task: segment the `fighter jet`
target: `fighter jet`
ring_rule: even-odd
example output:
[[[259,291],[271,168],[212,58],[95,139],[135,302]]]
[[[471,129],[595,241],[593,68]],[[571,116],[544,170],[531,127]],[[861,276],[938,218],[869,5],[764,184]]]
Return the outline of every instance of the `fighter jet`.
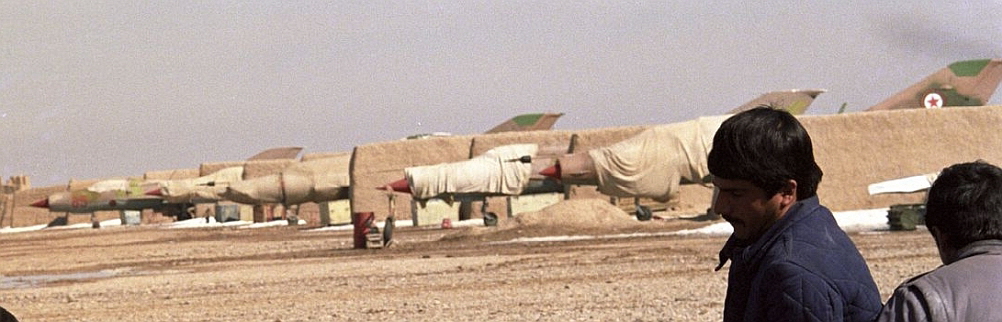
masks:
[[[191,179],[167,180],[152,182],[148,185],[145,194],[149,196],[158,196],[163,198],[167,203],[187,203],[191,204],[206,203],[211,203],[224,199],[220,196],[228,184],[242,180],[244,173],[244,166],[236,166],[222,169],[211,174]]]
[[[557,179],[566,184],[596,185],[603,194],[620,197],[644,197],[667,201],[677,194],[679,183],[702,183],[708,173],[705,159],[716,127],[728,116],[723,116],[655,127],[614,145],[559,157],[556,164],[543,170],[541,174]],[[868,110],[933,107],[942,106],[943,100],[936,101],[939,106],[930,106],[929,101],[920,99],[930,97],[947,98],[947,104],[982,104],[988,100],[1002,78],[1002,60],[975,60],[955,63]],[[960,101],[956,98],[969,97]],[[933,96],[929,93],[940,93]]]
[[[281,203],[287,207],[307,202],[323,202],[347,199],[349,186],[348,165],[352,156],[346,152],[326,158],[297,163],[273,175],[233,183],[221,194],[225,199],[245,204]],[[534,113],[518,115],[488,130],[485,134],[514,131],[549,130],[564,113]],[[407,139],[418,139],[437,136],[452,135],[442,132],[438,132],[431,134],[410,135]]]
[[[263,204],[267,203],[282,204],[286,206],[296,205],[307,202],[323,202],[344,199],[348,198],[348,189],[349,185],[348,168],[351,156],[350,152],[343,152],[328,157],[296,163],[282,170],[278,173],[253,179],[233,182],[220,193],[220,197],[235,202],[247,204]]]
[[[528,187],[532,174],[532,159],[536,154],[539,147],[535,144],[516,144],[497,147],[471,159],[457,162],[425,166],[411,167],[405,169],[405,178],[378,188],[386,190],[409,193],[416,199],[428,199],[449,196],[460,196],[468,194],[479,196],[494,195],[520,195]]]
[[[718,127],[729,115],[703,117],[695,120],[652,127],[630,138],[610,146],[567,155],[558,158],[556,164],[541,171],[542,175],[556,179],[565,184],[596,185],[601,193],[611,196],[622,197],[639,197],[650,198],[660,202],[667,202],[675,196],[681,183],[697,183],[704,182],[709,174],[705,159],[712,144],[712,138]]]
[[[493,148],[478,156],[464,161],[406,168],[404,172],[406,178],[395,181],[377,189],[411,194],[413,199],[422,203],[434,198],[451,202],[456,200],[466,204],[476,201],[481,201],[481,212],[487,221],[496,220],[497,215],[487,211],[488,206],[487,197],[496,196],[514,196],[553,192],[563,192],[563,186],[558,182],[537,174],[540,163],[533,162],[541,150],[537,144],[512,144]]]
[[[515,195],[564,191],[563,184],[554,178],[547,178],[545,169],[562,155],[537,156],[535,152],[537,147],[533,143],[531,151],[524,144],[499,147],[470,160],[424,167],[414,167],[405,169],[405,178],[389,183],[380,189],[409,193],[416,199],[425,199],[446,196],[464,201],[471,200],[484,200],[486,196]],[[824,89],[778,91],[766,93],[733,110],[740,111],[764,103],[782,104],[798,112],[803,112]],[[490,183],[504,182],[514,184],[513,178],[515,169],[531,169],[532,173],[517,185],[509,187]],[[646,147],[630,150],[637,153],[662,153],[658,145],[652,142]],[[711,137],[721,119],[717,123],[704,126]],[[677,146],[683,146],[690,141],[701,142],[699,137],[691,138],[687,137],[683,142],[678,142]],[[687,134],[698,135],[700,131],[682,131]],[[559,149],[548,148],[547,151],[567,151],[567,148]],[[689,160],[680,160],[688,167]],[[528,164],[517,167],[520,161]],[[689,180],[699,180],[703,175]],[[700,151],[689,151],[691,155]]]
[[[100,181],[86,188],[56,193],[35,202],[31,206],[48,209],[53,212],[82,213],[92,213],[96,211],[135,210],[151,209],[156,212],[182,220],[191,218],[190,208],[194,205],[192,200],[187,200],[172,202],[160,196],[149,196],[145,193],[167,182],[179,182],[185,180],[144,180],[132,178],[130,179],[115,179]],[[295,158],[303,147],[282,147],[265,150],[253,156],[249,160],[262,160]],[[175,185],[179,190],[182,185]]]
[[[185,210],[179,205],[165,204],[161,198],[144,196],[143,191],[144,180],[134,179],[113,179],[100,181],[87,188],[56,193],[35,202],[31,206],[48,209],[53,212],[82,213],[92,213],[96,211],[123,210],[136,210],[149,209],[169,215],[178,215]]]
[[[880,103],[867,109],[869,111],[909,108],[936,108],[954,106],[978,106],[985,105],[993,95],[1002,79],[1002,60],[996,59],[981,59],[955,62],[940,70]]]

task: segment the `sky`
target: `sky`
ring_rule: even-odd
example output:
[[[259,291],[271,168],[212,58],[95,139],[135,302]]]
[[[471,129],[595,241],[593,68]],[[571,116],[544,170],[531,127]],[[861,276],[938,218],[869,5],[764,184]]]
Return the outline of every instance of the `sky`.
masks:
[[[519,113],[564,112],[554,129],[567,130],[678,122],[725,112],[767,91],[818,88],[829,90],[814,102],[807,114],[833,114],[845,102],[850,113],[863,110],[954,61],[1002,57],[1002,1],[970,1],[950,5],[941,1],[595,1],[206,1],[191,2],[131,1],[14,1],[0,1],[0,177],[17,175],[29,175],[33,186],[64,185],[70,180],[142,175],[148,171],[195,168],[204,162],[243,160],[267,147],[302,146],[305,153],[349,151],[354,147],[428,132],[480,133]],[[989,103],[1002,104],[999,94]]]

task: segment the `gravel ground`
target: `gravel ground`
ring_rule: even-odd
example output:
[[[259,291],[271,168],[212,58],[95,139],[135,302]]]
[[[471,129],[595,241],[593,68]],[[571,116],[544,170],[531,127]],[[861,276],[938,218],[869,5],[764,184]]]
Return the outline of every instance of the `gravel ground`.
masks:
[[[374,250],[353,250],[351,231],[313,231],[304,227],[168,229],[153,227],[115,227],[96,229],[43,231],[0,235],[4,262],[0,266],[0,304],[24,321],[563,321],[720,321],[728,268],[715,273],[716,254],[726,237],[656,235],[646,238],[623,233],[660,233],[709,224],[678,219],[604,229],[584,229],[575,234],[618,236],[568,241],[505,242],[517,238],[568,234],[566,229],[540,227],[507,229],[480,227],[441,229],[398,227],[392,247]],[[884,298],[905,278],[934,268],[940,263],[931,237],[923,230],[911,232],[876,232],[850,234],[869,263]]]

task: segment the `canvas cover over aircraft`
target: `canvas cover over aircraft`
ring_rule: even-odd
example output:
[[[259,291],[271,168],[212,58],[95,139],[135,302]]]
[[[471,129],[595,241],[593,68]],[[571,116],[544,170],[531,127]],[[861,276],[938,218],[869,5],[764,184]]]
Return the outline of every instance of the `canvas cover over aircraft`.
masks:
[[[167,180],[151,182],[144,193],[149,196],[159,196],[169,203],[185,203],[192,204],[217,202],[223,199],[220,195],[225,190],[227,185],[242,180],[244,173],[244,166],[236,166],[222,169],[208,175],[196,178],[189,179]]]
[[[619,197],[645,197],[660,201],[670,200],[678,191],[679,184],[704,182],[708,171],[705,159],[716,129],[726,116],[722,116],[656,127],[614,145],[571,154],[558,158],[556,164],[543,170],[541,174],[557,179],[566,184],[595,185],[602,194]],[[966,93],[978,98],[958,101],[953,99],[948,100],[971,103],[988,101],[1002,78],[1002,60],[976,60],[955,63],[899,93],[890,99],[868,110],[929,107],[922,100],[926,95],[921,93],[941,93],[950,97],[962,97],[941,91],[950,88],[950,93]],[[920,97],[904,101],[903,97]],[[787,107],[772,105],[779,108]]]
[[[563,192],[564,188],[563,184],[551,176],[546,176],[544,170],[555,160],[564,155],[540,156],[536,154],[540,148],[534,144],[516,144],[495,148],[482,155],[469,160],[422,167],[413,167],[405,169],[405,178],[386,184],[382,189],[411,194],[414,199],[423,200],[434,198],[454,198],[462,200],[485,200],[487,196],[516,195],[555,192]],[[800,112],[804,111],[824,89],[778,91],[766,93],[734,109],[734,111],[746,109],[762,103],[782,104]],[[696,131],[680,131],[693,136],[671,146],[684,147],[691,141],[700,142],[704,140],[697,136],[708,130],[710,136],[722,118],[707,119],[704,131],[698,131],[699,124]],[[670,153],[661,150],[666,141],[654,142],[652,137],[647,146],[632,150],[638,152],[645,149],[651,153]],[[671,127],[667,131],[679,131],[680,125]],[[678,161],[689,167],[691,159]],[[695,174],[694,182],[706,174]],[[568,150],[566,149],[544,149],[548,151]],[[689,154],[698,154],[700,151],[689,151]],[[531,171],[522,175],[521,171]]]
[[[500,195],[518,195],[527,193],[548,191],[542,182],[531,184],[534,174],[532,161],[536,156],[539,149],[537,144],[514,144],[493,148],[483,154],[464,161],[425,166],[409,167],[404,170],[405,178],[377,188],[412,194],[414,199],[424,200],[435,198],[447,199],[451,198],[462,199],[467,196],[474,199],[480,199],[485,196]],[[537,181],[543,181],[545,177],[537,176]],[[556,188],[563,189],[557,184]]]
[[[344,199],[348,199],[350,152],[342,152],[328,157],[295,163],[275,174],[252,179],[233,182],[219,194],[224,199],[239,203],[256,205],[261,204],[281,204],[287,207],[307,202],[324,202]]]
[[[152,196],[145,193],[159,186],[169,180],[144,180],[131,178],[129,179],[113,179],[100,181],[86,188],[52,194],[46,198],[33,202],[31,206],[48,209],[53,212],[80,213],[92,213],[96,211],[137,210],[149,209],[180,220],[188,219],[192,217],[190,209],[193,205],[192,200],[173,202],[166,200],[161,196]],[[303,147],[281,147],[265,150],[253,156],[247,160],[293,159],[302,151]]]
[[[347,199],[349,186],[348,165],[350,161],[350,152],[328,158],[302,162],[293,165],[276,174],[234,183],[230,185],[222,195],[225,199],[240,203],[252,204],[279,203],[289,207],[307,202],[323,202]],[[564,113],[532,113],[518,115],[488,130],[485,134],[515,131],[549,130]],[[417,139],[436,136],[438,135],[412,135],[408,139]]]

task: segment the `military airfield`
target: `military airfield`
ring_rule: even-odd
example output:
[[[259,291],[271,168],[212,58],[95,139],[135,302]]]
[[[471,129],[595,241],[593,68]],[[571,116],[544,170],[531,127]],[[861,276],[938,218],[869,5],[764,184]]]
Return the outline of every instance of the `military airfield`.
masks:
[[[62,191],[30,203],[25,201],[61,187],[14,191],[4,216],[11,225],[0,232],[5,262],[0,285],[0,303],[26,321],[96,320],[239,321],[380,320],[506,320],[719,321],[728,268],[715,272],[718,251],[728,235],[728,224],[707,214],[713,189],[704,183],[685,182],[706,176],[700,158],[661,158],[687,151],[704,151],[714,123],[696,122],[697,131],[683,130],[677,124],[569,131],[537,129],[380,142],[357,146],[351,154],[332,153],[320,159],[341,160],[319,170],[300,166],[314,159],[214,162],[200,167],[214,173],[238,164],[244,172],[240,178],[222,180],[212,175],[180,179],[111,179],[94,182],[79,192],[96,198],[55,197]],[[1000,105],[943,108],[898,108],[841,114],[799,116],[815,142],[817,160],[826,173],[817,195],[832,209],[868,261],[883,296],[908,277],[935,268],[939,262],[933,242],[922,226],[903,231],[890,229],[887,207],[922,202],[922,190],[871,196],[867,191],[871,183],[933,172],[942,166],[971,159],[1002,160],[1001,152],[970,147],[1002,145],[1002,138],[991,131],[1002,119]],[[241,196],[251,197],[250,216],[225,217],[217,204],[243,181],[254,182]],[[161,203],[192,203],[191,220],[140,206],[142,212],[129,207],[134,198],[162,198]],[[589,151],[585,167],[541,170],[578,151]],[[652,155],[624,153],[637,141],[645,144],[670,142],[674,150],[659,150]],[[998,86],[1002,61],[974,61]],[[348,205],[350,221],[334,223],[333,201]],[[933,76],[904,91],[922,93],[931,88],[944,88]],[[910,95],[905,106],[916,106],[932,95]],[[518,200],[540,195],[559,197],[524,205]],[[629,171],[600,160],[605,155],[629,165]],[[449,207],[433,208],[428,198],[450,200]],[[514,144],[530,149],[510,154],[497,152]],[[933,132],[915,124],[951,124]],[[135,187],[150,191],[144,196],[122,192]],[[904,146],[886,159],[870,157]],[[546,189],[548,180],[557,180],[558,192]],[[624,180],[628,173],[643,173],[637,181]],[[269,204],[289,209],[269,212]],[[471,211],[463,215],[463,203],[470,203]],[[385,224],[392,217],[397,224],[391,229]]]
[[[0,304],[23,321],[720,321],[729,266],[713,271],[731,226],[710,212],[712,193],[703,158],[715,128],[728,114],[763,104],[797,113],[814,138],[819,163],[826,173],[818,194],[863,253],[885,299],[899,282],[940,265],[936,250],[924,226],[894,227],[891,209],[921,204],[929,180],[948,164],[979,159],[1002,164],[999,98],[992,98],[1002,76],[995,2],[945,6],[938,2],[830,3],[793,6],[786,2],[715,5],[650,2],[608,3],[331,3],[210,1],[196,4],[108,2],[81,4],[57,1],[44,5],[4,6],[4,64],[0,71],[0,123],[5,141],[0,150]],[[872,189],[877,182],[908,183],[877,194]]]

